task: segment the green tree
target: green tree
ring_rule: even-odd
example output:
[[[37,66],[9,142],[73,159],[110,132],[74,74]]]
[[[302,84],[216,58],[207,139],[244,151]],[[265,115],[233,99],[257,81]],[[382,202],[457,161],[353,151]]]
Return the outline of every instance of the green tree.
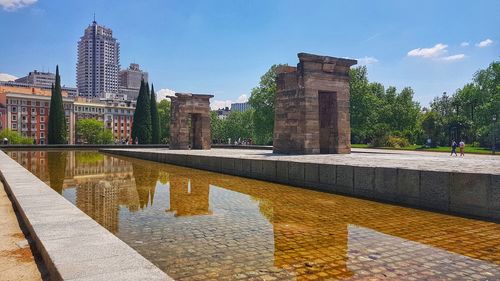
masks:
[[[421,121],[420,125],[425,134],[426,139],[430,138],[435,142],[441,139],[442,127],[442,123],[439,116],[436,111],[428,111],[422,115]]]
[[[3,142],[4,137],[5,138],[7,139],[9,144],[33,144],[33,139],[31,138],[21,136],[18,132],[9,130],[10,129],[5,129],[1,131],[0,132],[0,142]]]
[[[140,144],[147,144],[151,143],[152,134],[151,129],[151,112],[150,107],[149,86],[142,79],[139,94],[137,100],[136,108],[134,113],[133,120],[132,134],[131,135],[134,142],[137,137]]]
[[[379,86],[381,87],[382,97],[384,90],[382,84],[368,83],[367,70],[366,66],[350,69],[350,107],[351,137],[352,143],[366,143],[371,141],[374,136],[374,125],[377,121],[377,110],[379,107],[381,99],[375,94],[376,91],[380,91]]]
[[[65,111],[63,106],[63,102],[61,88],[61,83],[60,79],[58,66],[56,66],[56,70],[55,85],[52,85],[52,89],[50,105],[48,125],[48,144],[63,144],[67,142],[67,133],[66,126]]]
[[[153,144],[159,144],[160,142],[160,128],[158,111],[155,92],[154,91],[154,85],[152,85],[151,90],[150,102],[151,120],[152,139],[151,142]]]
[[[160,139],[162,143],[164,143],[168,142],[170,135],[170,101],[166,99],[164,99],[159,102],[157,106],[158,110],[159,123],[160,135]]]
[[[253,114],[254,132],[254,142],[257,144],[268,144],[272,143],[274,126],[274,106],[277,87],[276,80],[278,67],[285,66],[281,64],[279,65],[273,65],[261,78],[259,85],[252,89],[249,102],[256,112]]]
[[[94,119],[82,119],[77,121],[76,126],[76,132],[79,137],[86,143],[91,144],[109,144],[113,143],[113,136],[111,130],[104,129],[104,125],[101,121]]]
[[[211,133],[212,141],[215,143],[221,143],[221,142],[225,143],[225,138],[226,134],[224,132],[223,124],[223,120],[219,119],[217,115],[217,112],[213,111],[211,111]]]

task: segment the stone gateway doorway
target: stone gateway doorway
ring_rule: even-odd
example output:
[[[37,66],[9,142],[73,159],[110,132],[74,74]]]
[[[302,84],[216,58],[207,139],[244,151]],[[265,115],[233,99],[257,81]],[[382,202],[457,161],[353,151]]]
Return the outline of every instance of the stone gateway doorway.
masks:
[[[333,146],[338,130],[336,123],[336,117],[335,113],[337,112],[336,105],[336,92],[327,92],[321,91],[318,93],[319,111],[319,127],[320,149],[320,154],[336,153]]]
[[[358,62],[354,60],[302,53],[298,53],[299,62],[296,67],[285,66],[279,68],[276,80],[277,84],[277,89],[275,101],[275,120],[273,146],[273,153],[289,154],[350,153],[351,149],[350,136],[349,95],[349,68]]]
[[[180,93],[176,93],[175,97],[171,97],[171,109],[170,132],[170,149],[210,149],[211,147],[210,103],[209,99],[213,97],[213,95],[201,95]]]

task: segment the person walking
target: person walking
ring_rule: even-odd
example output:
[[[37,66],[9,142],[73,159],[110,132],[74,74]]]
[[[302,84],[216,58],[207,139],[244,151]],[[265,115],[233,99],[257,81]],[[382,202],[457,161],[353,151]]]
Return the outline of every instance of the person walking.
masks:
[[[452,147],[450,156],[452,156],[454,153],[456,157],[457,155],[458,157],[456,150],[457,146],[458,146],[456,142],[454,141],[456,140],[452,140],[451,149]]]
[[[464,155],[465,143],[462,139],[459,144],[460,150],[460,156],[463,157]]]

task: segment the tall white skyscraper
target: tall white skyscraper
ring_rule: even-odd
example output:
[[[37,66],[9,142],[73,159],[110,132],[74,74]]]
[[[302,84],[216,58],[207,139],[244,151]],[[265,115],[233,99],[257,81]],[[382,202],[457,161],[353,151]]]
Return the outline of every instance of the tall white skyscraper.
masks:
[[[119,81],[119,71],[120,67],[119,60],[119,44],[113,36],[111,29],[98,25],[95,20],[91,25],[85,29],[84,35],[80,39],[78,43],[77,78],[77,86],[80,96],[84,96],[90,98],[96,97],[105,98],[109,98],[118,93]]]

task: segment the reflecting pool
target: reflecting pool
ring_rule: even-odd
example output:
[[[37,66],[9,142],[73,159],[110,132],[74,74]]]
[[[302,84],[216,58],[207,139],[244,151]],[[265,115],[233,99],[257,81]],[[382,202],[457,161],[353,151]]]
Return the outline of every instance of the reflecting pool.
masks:
[[[451,216],[297,188],[289,186],[129,158],[84,151],[33,151],[27,152],[13,151],[8,154],[95,220],[175,279],[182,280],[305,280],[345,279],[359,280],[368,278],[398,280],[447,279],[500,280],[500,224]]]

